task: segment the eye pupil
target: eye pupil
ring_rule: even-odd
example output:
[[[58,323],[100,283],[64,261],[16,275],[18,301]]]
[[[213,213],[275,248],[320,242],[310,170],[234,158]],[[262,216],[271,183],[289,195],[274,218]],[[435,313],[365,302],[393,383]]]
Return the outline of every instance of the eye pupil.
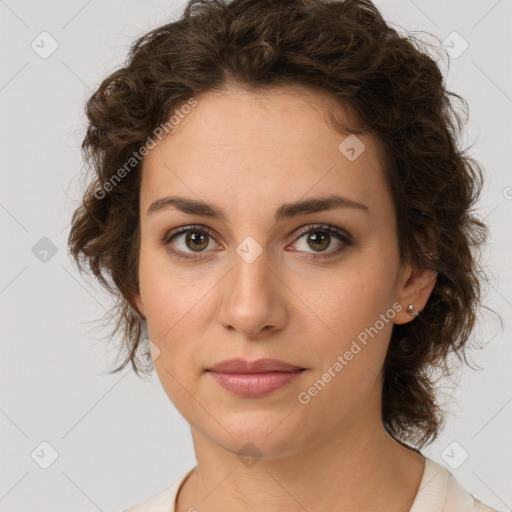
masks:
[[[189,260],[194,260],[200,258],[202,253],[206,253],[210,244],[210,239],[217,239],[210,231],[194,226],[188,226],[184,228],[177,230],[173,233],[166,235],[162,242],[175,257],[180,258],[189,258]],[[353,244],[350,240],[350,234],[347,238],[340,229],[322,225],[313,227],[309,226],[309,231],[302,231],[302,235],[297,238],[310,247],[309,248],[315,252],[314,258],[318,259],[335,256]],[[177,237],[181,238],[182,236],[186,237],[180,242],[185,244],[186,249],[172,248],[175,245],[171,242]],[[333,251],[329,251],[333,236],[340,244],[340,248]],[[182,254],[189,252],[188,257]],[[309,252],[307,251],[301,251],[299,248],[299,252]]]
[[[193,250],[201,250],[208,246],[208,242],[205,243],[206,237],[207,236],[204,232],[198,231],[189,231],[186,235],[186,243],[189,248]],[[194,246],[189,246],[189,242],[193,242]]]
[[[322,244],[322,247],[318,248],[318,247],[315,248],[321,250],[326,248],[329,244],[328,240],[329,240],[330,235],[320,232],[316,231],[318,232],[311,232],[308,240],[313,242],[313,244]],[[327,239],[327,244],[323,243],[324,244],[321,243],[326,241]],[[322,240],[319,239],[321,238]],[[314,248],[316,247],[311,247]]]

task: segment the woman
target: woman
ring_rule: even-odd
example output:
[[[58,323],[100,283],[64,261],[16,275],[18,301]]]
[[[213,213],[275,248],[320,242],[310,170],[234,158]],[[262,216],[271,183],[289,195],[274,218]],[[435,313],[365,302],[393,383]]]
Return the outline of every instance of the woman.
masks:
[[[198,465],[172,485],[129,510],[158,512],[266,510],[295,511],[359,510],[452,512],[492,510],[465,491],[445,468],[422,455],[420,449],[436,438],[443,422],[431,379],[433,370],[449,370],[447,356],[463,354],[479,302],[481,273],[474,250],[485,241],[486,226],[469,212],[480,194],[482,175],[479,165],[455,147],[458,120],[439,69],[430,56],[388,26],[370,1],[262,0],[190,1],[181,19],[146,34],[135,43],[126,66],[109,76],[87,102],[89,126],[82,148],[97,173],[74,216],[69,242],[72,256],[119,298],[115,331],[124,334],[124,360],[115,372],[130,362],[136,373],[144,370],[139,351],[150,349],[152,363],[169,398],[190,425]]]

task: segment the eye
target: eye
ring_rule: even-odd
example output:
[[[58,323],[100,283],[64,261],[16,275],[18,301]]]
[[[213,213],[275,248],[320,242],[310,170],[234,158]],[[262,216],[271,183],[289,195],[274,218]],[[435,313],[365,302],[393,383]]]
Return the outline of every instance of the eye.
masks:
[[[308,247],[313,249],[313,256],[307,256],[317,259],[333,257],[348,247],[354,245],[351,235],[337,227],[323,224],[307,226],[299,232],[299,238],[293,243],[296,244],[303,238],[306,240],[304,245],[307,250]],[[168,247],[172,254],[178,258],[189,260],[195,260],[202,257],[201,254],[212,248],[214,238],[212,233],[207,227],[192,225],[178,228],[165,236],[161,243]],[[332,245],[333,237],[338,243],[338,248],[328,251],[325,250]],[[301,249],[299,252],[309,252]]]
[[[302,238],[304,240],[303,247],[313,249],[313,258],[322,258],[333,257],[337,255],[348,247],[354,245],[352,238],[349,234],[337,227],[323,224],[322,225],[308,226],[298,234],[302,234],[293,245],[298,244]],[[338,243],[338,247],[330,251],[325,250],[332,245],[333,237]]]
[[[187,254],[189,249],[194,253],[201,253],[211,245],[210,243],[214,238],[208,229],[201,226],[186,226],[173,231],[163,239],[164,245],[169,246],[172,253],[179,258],[193,260],[201,257],[201,254],[184,256],[183,254]],[[178,250],[171,248],[175,246],[178,245]],[[180,237],[181,239],[181,247],[179,247],[180,243]],[[173,244],[169,243],[174,240]]]

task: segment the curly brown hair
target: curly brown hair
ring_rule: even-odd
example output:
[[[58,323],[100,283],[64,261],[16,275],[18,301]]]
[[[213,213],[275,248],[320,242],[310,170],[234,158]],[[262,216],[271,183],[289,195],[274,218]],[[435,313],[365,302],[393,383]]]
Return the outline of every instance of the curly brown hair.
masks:
[[[391,28],[370,0],[325,1],[321,0],[189,0],[180,19],[157,28],[137,39],[131,47],[125,66],[109,75],[89,98],[85,108],[89,122],[82,146],[84,158],[95,171],[73,218],[68,242],[71,254],[80,271],[89,270],[117,300],[111,312],[117,320],[111,335],[122,332],[121,364],[111,372],[118,372],[130,362],[136,374],[145,373],[139,366],[138,351],[144,339],[145,321],[133,302],[138,292],[139,208],[140,169],[143,159],[134,160],[134,155],[180,107],[199,94],[222,89],[233,83],[256,91],[281,86],[300,86],[324,93],[357,113],[360,129],[343,125],[332,110],[330,119],[335,127],[355,133],[367,131],[375,136],[381,146],[386,179],[395,201],[400,259],[437,272],[437,281],[425,308],[413,322],[394,326],[383,372],[382,419],[387,432],[397,440],[423,446],[436,438],[443,422],[442,409],[436,399],[432,370],[441,369],[447,375],[451,369],[447,357],[454,354],[467,362],[465,349],[476,319],[483,275],[477,250],[487,239],[487,226],[472,213],[481,192],[483,177],[481,165],[456,146],[464,123],[452,100],[458,99],[467,115],[467,102],[457,94],[446,90],[438,64],[425,50],[426,43]],[[125,168],[130,160],[133,170]]]

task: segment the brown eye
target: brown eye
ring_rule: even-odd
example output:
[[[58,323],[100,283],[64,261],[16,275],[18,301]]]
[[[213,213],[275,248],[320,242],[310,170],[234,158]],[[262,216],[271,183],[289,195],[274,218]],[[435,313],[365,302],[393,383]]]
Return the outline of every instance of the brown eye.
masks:
[[[308,226],[301,231],[300,235],[296,240],[293,245],[297,244],[302,239],[304,239],[303,248],[299,248],[299,252],[304,252],[314,259],[333,257],[354,244],[351,235],[337,227],[328,225],[317,225],[315,226]],[[210,242],[214,242],[214,238],[210,230],[201,226],[186,226],[177,229],[168,234],[162,241],[164,245],[168,247],[170,252],[178,258],[186,260],[193,260],[201,258],[203,253],[207,253],[208,249],[212,249]],[[333,245],[336,247],[331,250],[327,250]]]
[[[207,233],[200,231],[189,231],[185,234],[185,238],[184,242],[186,246],[194,251],[198,250],[199,251],[205,249],[208,245],[208,241],[207,237],[210,237]]]
[[[299,252],[304,252],[312,254],[311,258],[323,258],[335,256],[348,247],[354,245],[352,238],[349,234],[334,226],[324,225],[310,226],[300,232],[300,235],[297,240],[293,245],[298,245]],[[337,241],[337,248],[327,251],[331,244],[336,246]],[[304,239],[303,243],[299,244],[300,239]],[[333,244],[333,239],[335,243]]]
[[[175,256],[187,259],[196,259],[200,257],[200,253],[205,252],[207,248],[211,245],[210,243],[213,239],[212,235],[205,229],[193,226],[185,226],[187,227],[180,228],[172,232],[165,238],[164,243]],[[199,254],[190,256],[191,253],[197,253]]]
[[[321,251],[327,249],[330,244],[331,235],[324,232],[319,231],[315,231],[307,234],[307,242],[313,249]]]

